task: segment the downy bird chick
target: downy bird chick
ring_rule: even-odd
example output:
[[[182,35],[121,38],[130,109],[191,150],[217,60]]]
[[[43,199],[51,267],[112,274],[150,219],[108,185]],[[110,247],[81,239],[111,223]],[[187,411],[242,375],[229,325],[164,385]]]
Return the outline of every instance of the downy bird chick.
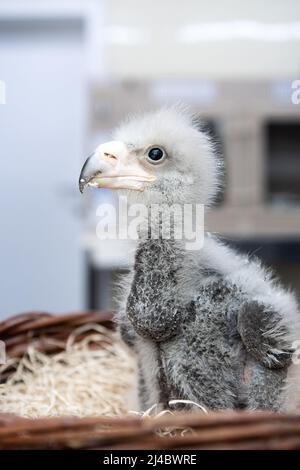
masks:
[[[171,235],[167,240],[160,231],[154,230],[155,236],[149,236],[149,229],[141,226],[133,270],[130,274],[121,307],[117,317],[122,338],[137,353],[139,373],[139,396],[141,409],[147,409],[155,403],[167,408],[171,399],[191,400],[211,410],[230,409],[294,409],[299,402],[300,381],[297,366],[291,362],[294,341],[300,338],[300,316],[294,296],[279,285],[257,260],[238,254],[209,233],[205,234],[203,247],[196,251],[188,250],[184,239],[180,240]],[[212,143],[186,111],[173,107],[131,118],[116,130],[113,141],[100,145],[83,166],[79,183],[81,192],[86,185],[110,188],[127,195],[130,204],[141,203],[150,210],[154,203],[162,208],[169,208],[174,204],[203,204],[207,208],[218,190],[219,171]]]

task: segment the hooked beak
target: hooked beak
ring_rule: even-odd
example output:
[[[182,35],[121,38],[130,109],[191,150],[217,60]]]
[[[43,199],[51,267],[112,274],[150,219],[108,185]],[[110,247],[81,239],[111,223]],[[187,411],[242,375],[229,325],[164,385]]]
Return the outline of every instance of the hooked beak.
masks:
[[[112,141],[101,145],[96,149],[94,153],[87,158],[82,168],[79,179],[79,189],[82,194],[86,186],[90,186],[100,188],[123,189],[131,189],[140,191],[144,191],[144,183],[148,182],[152,182],[156,180],[155,175],[148,173],[137,160],[136,155],[130,153],[123,142],[116,141]]]

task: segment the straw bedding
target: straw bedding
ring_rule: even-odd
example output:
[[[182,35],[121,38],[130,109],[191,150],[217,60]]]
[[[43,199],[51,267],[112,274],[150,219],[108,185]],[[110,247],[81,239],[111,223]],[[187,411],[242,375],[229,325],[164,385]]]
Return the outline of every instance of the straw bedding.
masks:
[[[40,352],[30,346],[26,354],[20,359],[8,359],[8,363],[0,367],[0,374],[13,365],[16,371],[0,387],[0,412],[14,413],[18,415],[31,418],[70,415],[83,417],[88,416],[114,416],[128,414],[128,400],[135,382],[135,372],[136,368],[135,359],[125,345],[118,341],[117,334],[99,325],[84,325],[74,331],[67,340],[65,350],[57,354],[50,356]],[[88,330],[92,331],[84,339],[77,342],[78,337]]]

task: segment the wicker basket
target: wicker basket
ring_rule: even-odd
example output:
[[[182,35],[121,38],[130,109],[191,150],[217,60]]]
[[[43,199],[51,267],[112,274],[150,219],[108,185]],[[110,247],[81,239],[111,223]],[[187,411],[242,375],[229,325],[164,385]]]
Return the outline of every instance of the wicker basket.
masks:
[[[8,414],[0,414],[0,449],[300,449],[300,415],[289,415],[260,412],[253,413],[239,412],[227,412],[204,415],[199,413],[189,414],[165,415],[158,418],[143,418],[128,416],[117,418],[102,417],[88,418],[63,417],[57,418],[43,418],[32,420]],[[12,357],[19,357],[23,355],[29,344],[34,344],[36,348],[50,355],[63,349],[67,338],[74,328],[86,323],[98,323],[110,329],[114,327],[111,312],[87,312],[55,316],[45,313],[29,313],[15,316],[0,324],[0,338],[5,341],[8,355]],[[0,378],[5,381],[10,372]]]

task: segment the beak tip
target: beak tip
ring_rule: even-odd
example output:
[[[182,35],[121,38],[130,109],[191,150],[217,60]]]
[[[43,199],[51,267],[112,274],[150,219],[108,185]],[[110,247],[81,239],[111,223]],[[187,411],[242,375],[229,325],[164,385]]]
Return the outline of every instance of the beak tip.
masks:
[[[79,181],[79,190],[82,195],[84,190],[85,186],[85,182],[86,183],[84,179],[81,178]]]

